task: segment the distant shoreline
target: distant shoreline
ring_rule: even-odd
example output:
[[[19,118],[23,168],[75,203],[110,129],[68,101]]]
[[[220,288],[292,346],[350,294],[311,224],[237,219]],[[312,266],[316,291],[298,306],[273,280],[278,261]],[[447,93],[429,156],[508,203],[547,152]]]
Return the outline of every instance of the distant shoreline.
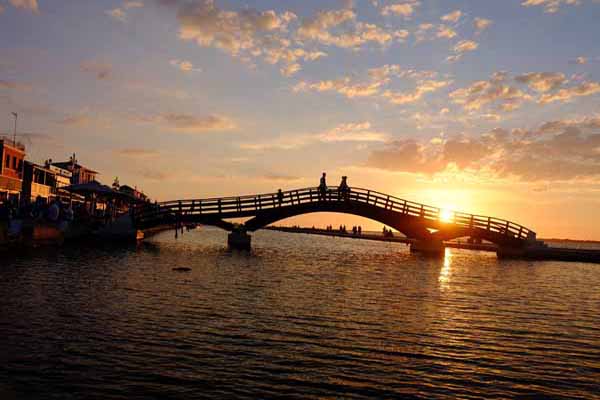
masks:
[[[543,239],[538,239],[547,242],[564,242],[581,243],[600,244],[600,240],[590,240],[566,239],[552,238],[546,239],[548,238],[541,238]]]

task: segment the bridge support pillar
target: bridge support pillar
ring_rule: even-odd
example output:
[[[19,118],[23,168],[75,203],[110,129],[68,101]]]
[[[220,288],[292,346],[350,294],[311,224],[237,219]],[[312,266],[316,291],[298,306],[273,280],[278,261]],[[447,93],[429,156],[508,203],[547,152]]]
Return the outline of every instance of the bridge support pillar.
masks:
[[[445,252],[445,247],[442,240],[418,240],[410,244],[410,252],[416,252],[421,253],[426,255],[437,256],[443,256]]]
[[[230,249],[251,251],[251,236],[244,230],[240,229],[236,229],[228,234],[228,246]]]

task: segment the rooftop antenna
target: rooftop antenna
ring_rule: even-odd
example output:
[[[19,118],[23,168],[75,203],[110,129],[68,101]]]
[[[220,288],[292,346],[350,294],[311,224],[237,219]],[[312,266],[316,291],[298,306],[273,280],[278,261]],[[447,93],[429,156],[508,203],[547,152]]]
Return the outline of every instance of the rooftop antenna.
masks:
[[[16,146],[17,127],[17,123],[18,115],[16,112],[12,112],[12,114],[14,117],[14,124],[13,141],[13,146]]]

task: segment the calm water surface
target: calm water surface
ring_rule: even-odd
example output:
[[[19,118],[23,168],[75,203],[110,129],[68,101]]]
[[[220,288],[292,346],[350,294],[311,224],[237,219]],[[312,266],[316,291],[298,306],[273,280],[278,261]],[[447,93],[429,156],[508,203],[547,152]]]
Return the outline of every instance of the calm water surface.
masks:
[[[264,231],[254,234],[252,255],[225,251],[226,233],[205,227],[174,240],[172,232],[155,237],[151,243],[135,248],[73,248],[0,259],[0,398],[172,399],[187,398],[474,398],[600,398],[600,265],[554,262],[498,261],[494,254],[453,250],[441,261],[412,256],[405,245]],[[188,273],[173,272],[174,267],[191,267]]]

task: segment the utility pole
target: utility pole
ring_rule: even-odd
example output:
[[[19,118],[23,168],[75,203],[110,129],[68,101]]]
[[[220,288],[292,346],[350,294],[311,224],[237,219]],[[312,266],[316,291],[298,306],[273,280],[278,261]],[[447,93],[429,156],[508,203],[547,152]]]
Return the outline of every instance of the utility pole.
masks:
[[[17,124],[18,115],[16,112],[12,112],[12,114],[14,117],[14,124],[13,141],[13,146],[17,147],[16,146],[17,126]]]

